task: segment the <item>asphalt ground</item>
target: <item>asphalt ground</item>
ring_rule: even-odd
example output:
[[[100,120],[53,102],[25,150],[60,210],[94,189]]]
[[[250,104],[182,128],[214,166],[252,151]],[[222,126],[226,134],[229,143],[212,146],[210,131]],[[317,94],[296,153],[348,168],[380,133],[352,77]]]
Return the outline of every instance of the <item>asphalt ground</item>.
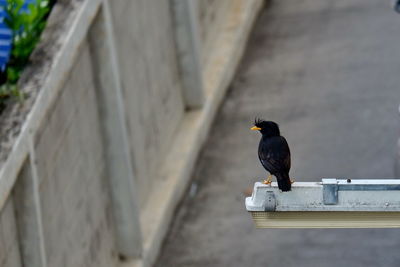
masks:
[[[396,142],[399,132],[398,106],[400,102],[400,16],[391,9],[390,0],[277,0],[268,2],[256,24],[240,67],[214,123],[208,140],[198,161],[191,188],[178,210],[156,266],[160,267],[249,266],[297,266],[352,266],[400,266],[400,229],[256,229],[244,207],[244,191],[266,175],[257,158],[257,148],[260,135],[249,130],[256,116],[279,122],[282,133],[287,139],[292,151],[292,167],[291,176],[297,181],[318,181],[323,177],[376,178],[394,178]]]

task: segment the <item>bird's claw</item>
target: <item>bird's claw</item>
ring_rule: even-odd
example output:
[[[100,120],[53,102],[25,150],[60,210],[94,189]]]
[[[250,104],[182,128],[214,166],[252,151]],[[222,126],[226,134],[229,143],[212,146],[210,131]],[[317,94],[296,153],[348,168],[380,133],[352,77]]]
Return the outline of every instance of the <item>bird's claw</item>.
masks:
[[[266,180],[263,181],[263,184],[270,185],[271,185],[272,181],[272,175],[269,175]]]
[[[296,181],[294,179],[290,179],[290,183],[292,184]]]
[[[270,185],[271,185],[272,181],[272,175],[269,175],[266,180],[263,181],[263,184]]]

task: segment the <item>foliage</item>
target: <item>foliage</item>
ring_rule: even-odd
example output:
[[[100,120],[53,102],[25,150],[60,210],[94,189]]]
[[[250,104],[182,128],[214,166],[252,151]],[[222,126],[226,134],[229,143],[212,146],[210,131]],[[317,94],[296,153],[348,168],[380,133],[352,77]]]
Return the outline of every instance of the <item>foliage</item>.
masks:
[[[4,103],[5,100],[11,97],[16,97],[21,99],[22,95],[16,87],[17,82],[24,68],[29,62],[30,55],[39,41],[40,40],[40,36],[46,24],[46,20],[53,3],[48,0],[7,0],[6,12],[7,14],[5,21],[8,26],[12,31],[13,35],[13,40],[10,58],[5,71],[2,75],[3,84],[0,87],[0,103]]]

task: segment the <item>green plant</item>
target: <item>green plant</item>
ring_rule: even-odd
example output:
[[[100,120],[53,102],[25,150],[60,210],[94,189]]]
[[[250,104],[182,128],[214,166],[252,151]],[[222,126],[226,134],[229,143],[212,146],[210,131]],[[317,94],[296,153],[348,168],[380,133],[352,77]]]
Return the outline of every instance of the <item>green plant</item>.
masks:
[[[5,71],[3,74],[3,83],[0,87],[0,103],[11,97],[16,97],[20,99],[23,97],[17,87],[17,83],[24,68],[29,62],[29,57],[40,39],[40,36],[46,24],[46,20],[52,5],[54,1],[44,0],[7,0],[6,12],[8,16],[5,21],[8,27],[12,30],[13,36],[12,48],[10,58]]]

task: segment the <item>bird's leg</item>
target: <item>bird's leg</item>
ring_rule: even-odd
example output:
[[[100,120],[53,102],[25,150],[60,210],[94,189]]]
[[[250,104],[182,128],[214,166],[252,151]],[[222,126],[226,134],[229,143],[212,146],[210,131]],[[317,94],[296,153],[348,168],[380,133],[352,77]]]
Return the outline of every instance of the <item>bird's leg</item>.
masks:
[[[290,183],[292,184],[296,181],[294,179],[290,179]]]
[[[264,182],[262,183],[267,185],[272,183],[272,175],[270,174],[267,178],[267,179],[263,181]]]

